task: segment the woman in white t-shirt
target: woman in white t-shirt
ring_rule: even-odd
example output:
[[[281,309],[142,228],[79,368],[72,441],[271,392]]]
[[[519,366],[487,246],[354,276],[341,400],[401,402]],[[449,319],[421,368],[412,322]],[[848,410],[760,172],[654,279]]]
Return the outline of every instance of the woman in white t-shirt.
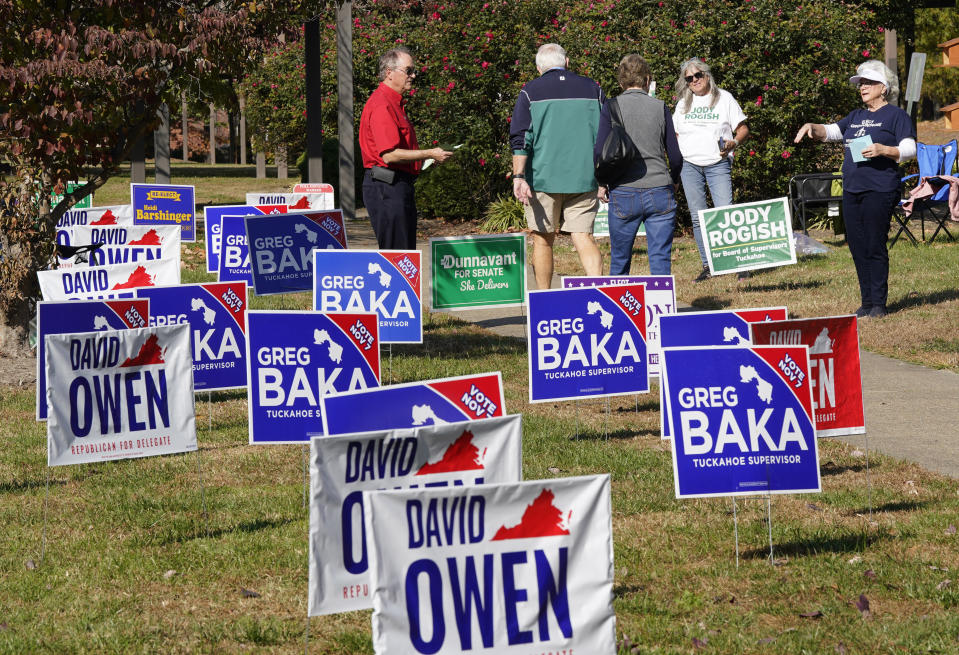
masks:
[[[700,282],[710,277],[698,212],[707,208],[706,191],[707,185],[715,208],[732,204],[731,165],[734,151],[749,135],[745,114],[731,94],[717,86],[708,65],[699,58],[691,58],[682,64],[675,88],[677,103],[673,118],[683,162],[681,177],[684,192],[692,219],[693,229],[703,268],[695,281]]]

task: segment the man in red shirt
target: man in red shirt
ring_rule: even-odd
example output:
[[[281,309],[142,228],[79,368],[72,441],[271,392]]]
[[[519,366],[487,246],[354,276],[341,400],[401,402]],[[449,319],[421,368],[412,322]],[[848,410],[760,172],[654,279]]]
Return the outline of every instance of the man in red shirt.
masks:
[[[405,115],[403,94],[410,90],[415,73],[413,58],[408,48],[398,47],[385,52],[379,59],[379,85],[370,96],[363,110],[360,121],[359,140],[365,172],[363,183],[363,197],[380,249],[412,250],[416,248],[416,224],[417,220],[413,184],[424,160],[433,159],[437,164],[446,161],[453,153],[439,148],[419,150],[414,129]]]

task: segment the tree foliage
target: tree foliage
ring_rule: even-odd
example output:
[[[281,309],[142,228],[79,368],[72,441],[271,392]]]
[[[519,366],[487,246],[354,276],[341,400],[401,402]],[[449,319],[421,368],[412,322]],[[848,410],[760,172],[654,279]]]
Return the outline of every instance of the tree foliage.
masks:
[[[916,29],[917,35],[915,46],[916,52],[924,52],[927,56],[921,96],[937,107],[959,102],[959,67],[943,67],[941,50],[936,46],[959,36],[959,9],[923,9],[916,12]]]
[[[857,96],[847,82],[859,62],[881,56],[884,28],[908,26],[910,3],[894,0],[784,2],[780,0],[507,0],[483,1],[381,0],[354,10],[353,30],[355,125],[366,98],[376,85],[376,59],[392,45],[407,45],[415,55],[418,71],[407,109],[423,146],[463,144],[449,163],[425,173],[418,182],[418,205],[424,213],[454,218],[479,216],[492,199],[507,190],[510,155],[508,144],[509,117],[521,86],[535,76],[534,55],[539,44],[555,41],[567,48],[573,69],[597,80],[611,96],[619,93],[614,70],[623,54],[639,52],[649,61],[660,96],[673,108],[672,90],[682,61],[696,55],[709,62],[720,85],[735,96],[746,111],[753,136],[739,152],[733,174],[737,200],[745,201],[784,195],[792,174],[838,167],[841,149],[816,146],[793,147],[792,138],[802,122],[832,120],[857,107]],[[291,135],[290,151],[302,151],[305,141],[301,106],[290,112],[282,104],[289,97],[299,102],[303,83],[291,67],[302,63],[294,54],[277,54],[256,77],[259,93],[248,102],[262,104],[273,133]],[[335,135],[335,50],[333,13],[324,14],[323,58],[324,132]],[[278,121],[289,121],[290,129],[279,128]]]
[[[0,181],[0,312],[8,329],[2,349],[10,352],[25,344],[24,331],[38,293],[35,271],[45,268],[51,260],[56,222],[71,205],[103,184],[129,156],[134,145],[154,129],[160,104],[174,101],[181,87],[199,91],[225,76],[237,77],[275,36],[284,17],[290,17],[288,3],[223,1],[185,0],[175,3],[108,0],[63,0],[40,3],[30,0],[0,0],[0,19],[6,30],[0,42],[0,162],[11,171]],[[67,180],[88,181],[53,208],[43,201],[53,190],[62,191]]]

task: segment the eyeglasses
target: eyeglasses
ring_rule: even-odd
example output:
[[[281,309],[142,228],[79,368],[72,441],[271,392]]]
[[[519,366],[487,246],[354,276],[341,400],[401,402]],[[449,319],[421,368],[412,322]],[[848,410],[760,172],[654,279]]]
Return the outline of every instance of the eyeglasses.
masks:
[[[701,79],[706,75],[702,71],[698,71],[692,75],[686,75],[684,78],[687,83],[692,83],[694,79],[697,80]]]
[[[415,67],[409,66],[404,68],[398,67],[394,67],[393,70],[402,71],[408,76],[412,76],[415,75]]]

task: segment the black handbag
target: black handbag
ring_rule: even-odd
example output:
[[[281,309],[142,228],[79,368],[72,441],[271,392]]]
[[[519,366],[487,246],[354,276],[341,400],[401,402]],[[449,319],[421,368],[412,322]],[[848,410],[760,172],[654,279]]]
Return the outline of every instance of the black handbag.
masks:
[[[615,183],[633,161],[641,156],[640,152],[627,133],[623,123],[617,99],[613,98],[608,101],[611,126],[610,131],[606,138],[595,164],[595,177],[601,186],[609,186]]]

